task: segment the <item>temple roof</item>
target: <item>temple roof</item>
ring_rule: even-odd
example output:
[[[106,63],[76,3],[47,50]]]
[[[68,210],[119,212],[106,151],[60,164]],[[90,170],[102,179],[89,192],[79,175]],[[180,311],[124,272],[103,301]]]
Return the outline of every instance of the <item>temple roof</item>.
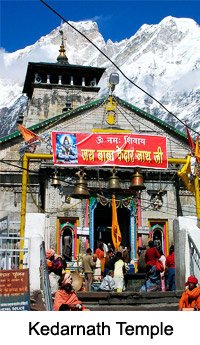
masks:
[[[29,62],[25,79],[24,87],[22,92],[26,94],[30,98],[32,95],[33,90],[34,86],[35,75],[37,74],[39,75],[43,75],[47,76],[48,74],[52,76],[58,76],[62,74],[69,77],[73,76],[74,77],[88,77],[91,79],[96,78],[96,83],[97,85],[106,69],[105,68],[101,68],[89,66],[76,65],[68,64],[62,64],[58,62],[56,63],[49,63],[39,62],[41,63],[35,62]],[[46,83],[43,84],[47,85]]]
[[[27,128],[37,133],[37,130],[45,129],[45,127],[69,118],[73,116],[79,115],[81,112],[102,106],[107,98],[106,97],[99,99],[73,109],[58,115],[54,116],[51,118],[38,123]],[[138,115],[145,119],[150,121],[161,128],[165,131],[171,134],[176,136],[177,138],[187,144],[187,136],[167,123],[153,115],[150,114],[117,97],[115,99],[119,105],[123,106],[129,110],[133,111]],[[4,137],[0,138],[1,143],[9,141],[20,136],[21,134],[19,130],[13,133]]]

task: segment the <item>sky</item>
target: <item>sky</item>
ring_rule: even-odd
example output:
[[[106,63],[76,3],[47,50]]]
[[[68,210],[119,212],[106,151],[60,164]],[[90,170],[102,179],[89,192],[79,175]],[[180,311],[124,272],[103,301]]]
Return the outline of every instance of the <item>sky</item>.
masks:
[[[154,1],[147,0],[143,1],[133,1],[135,0],[123,1],[113,0],[109,1],[103,0],[97,1],[91,0],[87,1],[83,0],[81,1],[75,0],[71,1],[65,0],[43,0],[48,4],[62,16],[66,21],[73,21],[92,20],[97,22],[100,32],[105,40],[120,41],[125,38],[129,38],[134,35],[139,28],[144,24],[158,24],[164,17],[169,16],[191,18],[200,24],[200,0],[192,1],[171,0],[167,1],[160,0]],[[48,8],[39,0],[0,0],[0,47],[5,49],[9,53],[35,43],[40,37],[45,35],[60,25],[61,19]]]

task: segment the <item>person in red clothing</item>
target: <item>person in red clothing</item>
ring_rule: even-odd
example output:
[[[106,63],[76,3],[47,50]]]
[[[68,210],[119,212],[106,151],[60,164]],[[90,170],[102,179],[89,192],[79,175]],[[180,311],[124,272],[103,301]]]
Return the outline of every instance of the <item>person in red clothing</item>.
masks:
[[[148,243],[149,248],[146,251],[145,255],[146,271],[148,271],[151,267],[156,265],[156,262],[160,257],[161,256],[157,249],[157,248],[154,247],[154,244],[152,240],[151,239]]]
[[[160,258],[161,256],[158,250],[154,247],[154,243],[151,239],[148,243],[149,248],[146,251],[144,258],[146,266],[146,274],[145,281],[141,288],[140,289],[140,293],[145,292],[160,291],[161,287],[160,272],[157,270],[156,263]]]
[[[152,240],[151,239],[148,243],[149,248],[146,251],[145,255],[146,273],[145,281],[144,286],[141,287],[140,291],[148,291],[146,292],[160,290],[160,271],[159,273],[156,267],[156,263],[160,258],[161,256],[158,250],[154,246],[154,244]]]
[[[174,245],[171,245],[169,250],[169,254],[166,258],[165,266],[168,268],[167,286],[167,289],[165,290],[171,291],[175,291],[176,287],[175,286],[175,264],[174,249]]]

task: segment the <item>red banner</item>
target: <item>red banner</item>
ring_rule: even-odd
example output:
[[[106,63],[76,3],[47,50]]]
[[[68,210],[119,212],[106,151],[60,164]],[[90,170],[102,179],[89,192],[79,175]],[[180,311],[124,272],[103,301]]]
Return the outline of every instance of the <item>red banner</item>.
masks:
[[[168,165],[167,156],[167,144],[166,137],[136,134],[109,134],[79,133],[52,132],[52,139],[53,157],[54,165],[75,166],[99,166],[103,165],[110,166],[116,166],[133,167],[133,166],[157,169],[166,169]]]

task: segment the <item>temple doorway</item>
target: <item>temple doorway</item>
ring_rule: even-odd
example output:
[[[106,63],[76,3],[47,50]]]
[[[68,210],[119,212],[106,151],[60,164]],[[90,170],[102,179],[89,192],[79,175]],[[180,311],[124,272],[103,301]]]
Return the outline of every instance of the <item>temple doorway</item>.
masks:
[[[164,252],[165,256],[168,254],[168,225],[167,221],[154,220],[150,220],[149,222],[150,226],[150,236],[152,241],[153,239],[154,244],[157,248],[162,250]]]
[[[71,261],[72,259],[72,230],[68,227],[67,227],[63,230],[62,239],[62,252],[63,256],[67,261]]]
[[[74,225],[68,222],[64,222],[66,223],[61,224],[60,228],[61,232],[60,245],[61,246],[60,251],[61,254],[66,261],[72,261],[73,254],[74,240]]]
[[[103,206],[102,204],[98,203],[94,211],[94,249],[96,249],[99,241],[102,241],[107,244],[109,243],[112,245],[111,229],[112,223],[112,207],[109,205]],[[130,249],[130,210],[127,208],[119,206],[121,207],[117,208],[118,221],[122,237],[122,241],[121,245],[125,246]]]

